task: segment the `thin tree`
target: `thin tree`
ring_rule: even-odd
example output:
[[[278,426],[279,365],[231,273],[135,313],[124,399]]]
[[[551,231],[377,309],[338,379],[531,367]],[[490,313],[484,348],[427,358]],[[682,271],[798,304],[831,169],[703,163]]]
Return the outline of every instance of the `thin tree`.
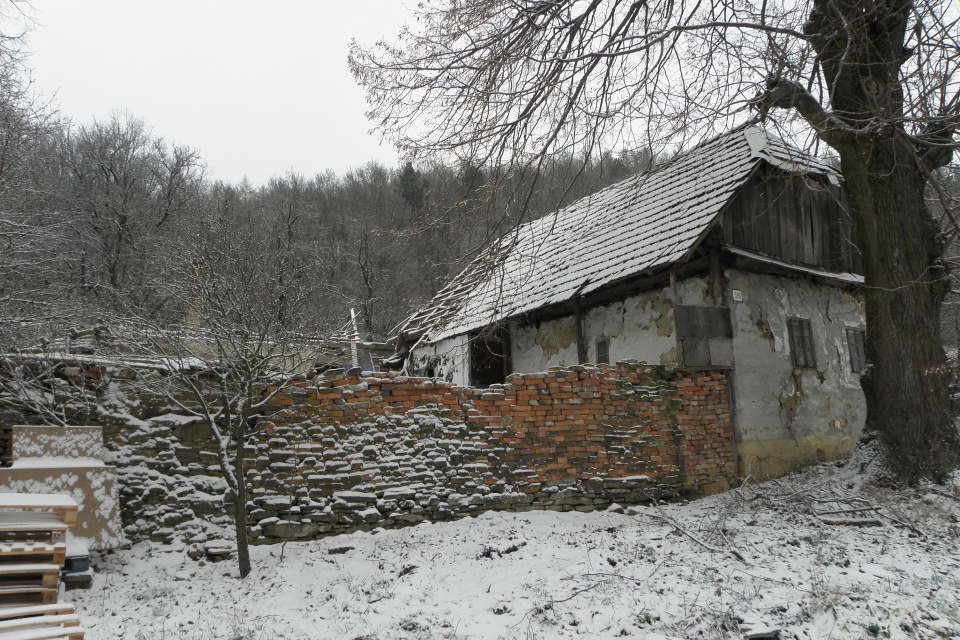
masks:
[[[767,0],[751,4],[730,0],[649,2],[629,0],[438,0],[421,3],[413,29],[404,29],[397,44],[351,49],[351,65],[357,80],[367,88],[372,117],[402,149],[538,168],[548,157],[567,150],[595,156],[603,148],[677,145],[759,115],[788,131],[812,133],[811,144],[824,143],[838,154],[864,258],[868,370],[861,380],[867,400],[867,428],[878,433],[894,452],[904,476],[942,478],[957,465],[960,442],[948,395],[948,369],[940,338],[940,306],[949,284],[944,250],[960,233],[953,206],[943,207],[950,230],[945,234],[923,200],[939,169],[951,162],[960,125],[960,10],[952,0]]]
[[[305,334],[302,310],[315,290],[307,273],[297,272],[291,263],[282,263],[284,281],[279,281],[275,242],[257,226],[258,219],[237,217],[228,197],[212,214],[202,220],[195,242],[189,243],[189,258],[172,261],[166,289],[169,298],[179,300],[184,313],[180,323],[170,323],[168,318],[150,318],[141,310],[116,333],[132,337],[127,351],[151,356],[151,367],[161,371],[139,377],[142,385],[166,397],[179,411],[207,425],[220,469],[232,497],[240,577],[245,577],[250,571],[247,531],[247,486],[243,463],[245,443],[259,431],[259,419],[276,407],[271,406],[276,396],[312,369],[323,345]]]

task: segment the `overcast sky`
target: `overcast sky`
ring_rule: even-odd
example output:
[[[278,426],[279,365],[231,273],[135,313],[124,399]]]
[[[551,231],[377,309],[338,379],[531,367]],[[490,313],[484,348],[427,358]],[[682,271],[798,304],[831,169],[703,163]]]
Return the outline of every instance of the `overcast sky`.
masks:
[[[410,14],[401,0],[278,0],[271,2],[240,0],[166,0],[159,2],[124,0],[32,0],[30,12],[36,20],[28,41],[36,88],[47,94],[55,92],[61,113],[79,122],[108,118],[113,111],[127,111],[143,119],[160,137],[198,149],[207,162],[211,177],[233,182],[246,176],[256,185],[292,169],[309,176],[329,168],[339,173],[375,158],[393,167],[397,162],[397,154],[369,132],[363,91],[355,84],[346,66],[347,48],[351,36],[364,44],[384,38],[392,41]]]

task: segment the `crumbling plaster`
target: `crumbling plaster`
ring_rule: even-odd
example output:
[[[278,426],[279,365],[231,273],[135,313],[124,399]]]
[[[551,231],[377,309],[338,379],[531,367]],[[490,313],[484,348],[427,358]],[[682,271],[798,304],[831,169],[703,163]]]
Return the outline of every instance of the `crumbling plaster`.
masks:
[[[668,289],[654,290],[607,305],[591,308],[585,312],[583,330],[588,362],[596,362],[596,348],[598,340],[607,338],[610,362],[634,360],[654,365],[677,366],[677,355],[673,306]],[[577,364],[577,351],[573,316],[527,325],[517,325],[513,331],[513,370],[517,372],[530,372],[545,371],[551,367]]]
[[[729,269],[727,273],[726,296],[733,311],[735,369],[732,378],[735,423],[738,431],[741,473],[764,477],[781,475],[798,465],[818,460],[842,458],[851,454],[863,426],[866,408],[858,374],[852,371],[845,329],[864,327],[862,299],[858,294],[806,280]],[[809,319],[813,335],[816,369],[794,369],[786,320],[791,317]],[[742,291],[742,302],[732,301],[733,289]]]
[[[724,270],[722,303],[732,309],[734,369],[729,372],[741,474],[760,477],[777,476],[806,463],[849,456],[863,427],[866,410],[858,374],[852,373],[845,329],[864,327],[862,300],[858,294],[811,280],[743,271],[731,268]],[[596,341],[607,338],[611,362],[630,360],[671,367],[679,366],[672,287],[666,286],[602,306],[585,309],[583,330],[588,362],[596,362]],[[577,364],[576,332],[572,315],[538,323],[510,325],[513,372],[530,373]],[[457,336],[417,350],[418,363],[431,356],[438,362],[437,375],[458,385],[468,385],[468,353],[466,336]],[[816,361],[815,369],[794,369],[787,326],[790,317],[811,319]],[[706,276],[683,279],[676,283],[676,296],[681,304],[696,305],[712,304],[712,280]],[[741,291],[742,301],[734,301],[733,290]]]
[[[469,386],[469,345],[467,335],[459,335],[441,340],[434,344],[420,345],[413,350],[412,358],[414,369],[420,372],[425,372],[432,367],[434,377],[439,378],[459,386]]]

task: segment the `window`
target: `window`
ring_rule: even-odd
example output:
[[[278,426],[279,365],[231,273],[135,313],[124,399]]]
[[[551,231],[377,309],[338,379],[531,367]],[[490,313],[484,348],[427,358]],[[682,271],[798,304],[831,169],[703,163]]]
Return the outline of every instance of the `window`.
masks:
[[[855,373],[859,373],[866,367],[865,344],[865,330],[854,328],[846,328],[846,334],[850,358],[851,370]]]
[[[809,319],[790,318],[788,321],[788,330],[793,361],[794,366],[798,368],[816,368],[811,323]]]
[[[492,384],[503,383],[510,372],[510,337],[508,328],[501,326],[487,328],[471,335],[469,359],[470,369],[470,385],[479,388],[486,388]]]
[[[605,338],[597,341],[596,344],[596,364],[609,364],[609,347],[608,340]]]
[[[732,320],[730,311],[728,307],[713,306],[678,305],[675,307],[677,334],[681,344],[681,355],[684,366],[688,368],[729,368],[733,367],[732,328]]]

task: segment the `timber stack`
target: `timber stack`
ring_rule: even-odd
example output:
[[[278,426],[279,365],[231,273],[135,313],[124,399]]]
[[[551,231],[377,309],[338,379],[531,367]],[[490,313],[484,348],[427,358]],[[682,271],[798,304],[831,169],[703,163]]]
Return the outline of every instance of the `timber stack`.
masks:
[[[77,522],[78,505],[72,498],[60,495],[11,493],[0,495],[0,640],[82,640],[85,632],[72,605],[58,603],[60,577],[66,558],[66,535],[68,528]]]

